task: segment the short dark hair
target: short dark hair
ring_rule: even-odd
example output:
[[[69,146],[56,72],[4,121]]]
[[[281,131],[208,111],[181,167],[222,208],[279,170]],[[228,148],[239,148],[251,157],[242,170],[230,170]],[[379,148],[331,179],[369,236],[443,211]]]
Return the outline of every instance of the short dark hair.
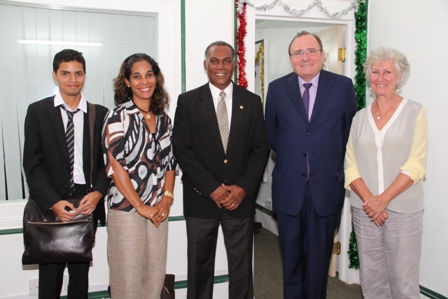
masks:
[[[207,60],[209,53],[210,48],[214,46],[226,46],[230,48],[231,50],[232,58],[235,62],[236,60],[236,53],[234,49],[229,43],[222,41],[215,41],[208,46],[205,51],[205,60]]]
[[[85,60],[82,54],[82,53],[72,49],[65,49],[55,54],[53,62],[53,71],[56,73],[59,68],[61,63],[64,62],[76,61],[82,64],[84,72],[86,71],[86,65]]]
[[[288,56],[291,56],[290,49],[292,44],[295,40],[296,39],[302,36],[306,35],[310,35],[314,37],[318,42],[320,47],[321,48],[317,50],[323,50],[323,47],[322,42],[320,38],[317,34],[308,32],[309,31],[300,31],[302,32],[298,32],[291,41],[288,48]]]
[[[125,79],[130,80],[131,70],[134,63],[141,61],[147,61],[151,66],[156,78],[156,86],[152,97],[150,110],[154,112],[157,116],[163,113],[169,106],[169,96],[164,87],[164,77],[157,62],[153,58],[146,54],[142,53],[135,53],[125,59],[121,65],[118,76],[114,80],[114,103],[117,105],[124,103],[132,99],[133,94],[131,89],[126,84]]]

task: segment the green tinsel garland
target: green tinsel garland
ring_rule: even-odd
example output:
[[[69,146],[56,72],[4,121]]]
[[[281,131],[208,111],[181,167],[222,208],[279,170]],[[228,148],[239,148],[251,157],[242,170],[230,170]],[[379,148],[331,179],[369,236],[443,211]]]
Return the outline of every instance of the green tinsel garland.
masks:
[[[362,64],[365,62],[367,54],[367,4],[364,0],[359,0],[358,4],[358,8],[355,14],[355,20],[356,24],[355,37],[356,44],[355,57],[356,72],[355,79],[355,93],[358,100],[358,109],[364,108],[366,103],[365,99],[366,97],[366,82],[365,77],[363,72],[363,68]]]
[[[367,53],[367,4],[364,0],[359,0],[358,4],[358,8],[355,14],[356,27],[355,34],[356,47],[355,54],[356,73],[354,82],[356,98],[358,99],[358,110],[364,108],[366,104],[366,82],[362,65],[366,59]],[[348,252],[350,264],[349,269],[359,269],[359,259],[356,238],[352,224],[352,230],[350,235]]]

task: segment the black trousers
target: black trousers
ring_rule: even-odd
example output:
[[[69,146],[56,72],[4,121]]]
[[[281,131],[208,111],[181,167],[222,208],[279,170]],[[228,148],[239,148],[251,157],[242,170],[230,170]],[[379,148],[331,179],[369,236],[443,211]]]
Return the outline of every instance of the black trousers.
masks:
[[[253,299],[253,275],[252,267],[253,245],[253,231],[254,221],[253,217],[247,218],[233,218],[224,212],[221,217],[214,219],[202,219],[190,217],[186,217],[186,221],[188,242],[188,266],[187,299],[213,299],[213,293],[215,258],[217,240],[219,227],[221,224],[228,259],[229,281],[229,298],[234,299]]]
[[[66,264],[68,269],[69,276],[69,280],[67,294],[68,299],[88,299],[88,274],[90,265],[89,261],[84,263],[62,263],[40,264],[39,267],[39,299],[59,299],[63,282],[63,275]]]
[[[39,299],[59,299],[62,288],[63,280],[63,275],[66,264],[68,269],[69,279],[67,294],[68,299],[88,299],[88,275],[90,264],[90,262],[85,262],[83,263],[61,263],[39,264]],[[74,198],[84,196],[87,190],[87,185],[75,185],[75,190],[72,196]]]

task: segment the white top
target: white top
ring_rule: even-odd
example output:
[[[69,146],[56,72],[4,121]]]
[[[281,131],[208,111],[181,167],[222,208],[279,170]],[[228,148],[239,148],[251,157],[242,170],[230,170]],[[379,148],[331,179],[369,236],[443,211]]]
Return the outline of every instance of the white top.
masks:
[[[391,118],[381,130],[377,128],[371,112],[371,105],[357,112],[353,119],[345,159],[345,187],[350,190],[349,185],[356,179],[361,177],[374,197],[380,194],[389,187],[400,173],[407,174],[414,181],[413,185],[390,202],[387,209],[401,213],[410,213],[419,211],[423,209],[423,189],[422,180],[425,175],[428,135],[426,113],[424,107],[420,104],[404,98]],[[351,191],[351,205],[362,209],[362,201],[355,193]]]

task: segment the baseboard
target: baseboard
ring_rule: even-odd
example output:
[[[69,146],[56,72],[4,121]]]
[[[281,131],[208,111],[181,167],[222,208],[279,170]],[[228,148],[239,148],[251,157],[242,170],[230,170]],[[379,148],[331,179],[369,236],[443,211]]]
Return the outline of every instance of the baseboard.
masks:
[[[277,218],[276,215],[275,211],[270,210],[262,206],[263,205],[256,204],[256,209],[270,216],[275,219]]]
[[[428,298],[435,299],[448,299],[448,298],[442,295],[424,287],[420,285],[420,293]]]
[[[0,228],[0,235],[21,234],[23,233],[23,228],[19,227],[15,227],[17,228]],[[182,216],[170,216],[168,219],[169,222],[180,221],[184,221],[186,217]],[[98,223],[98,227],[103,227],[107,226],[107,224],[106,222],[103,226],[99,221]]]

